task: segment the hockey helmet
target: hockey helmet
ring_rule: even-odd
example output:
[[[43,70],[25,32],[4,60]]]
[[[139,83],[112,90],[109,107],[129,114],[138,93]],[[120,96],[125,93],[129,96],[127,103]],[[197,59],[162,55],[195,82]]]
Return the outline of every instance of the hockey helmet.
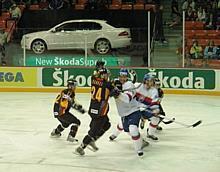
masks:
[[[96,69],[99,69],[104,67],[105,63],[104,61],[100,60],[99,59],[96,63]]]
[[[108,79],[108,75],[109,73],[107,69],[108,68],[103,67],[98,70],[98,75],[99,73],[100,78],[107,79]]]
[[[124,68],[121,68],[119,72],[119,76],[127,76],[128,77],[129,76],[129,72],[128,69]]]
[[[70,86],[72,88],[77,86],[77,81],[74,79],[68,79],[67,81],[67,85],[68,89]]]
[[[151,75],[147,73],[147,74],[144,75],[143,81],[153,80],[154,77]]]

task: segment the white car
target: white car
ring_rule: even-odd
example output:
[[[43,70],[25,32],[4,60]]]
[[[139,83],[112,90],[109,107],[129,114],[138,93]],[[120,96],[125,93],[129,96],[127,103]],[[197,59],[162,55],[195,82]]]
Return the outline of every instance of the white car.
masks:
[[[121,48],[129,46],[131,43],[130,28],[117,28],[110,25],[104,20],[92,20],[84,19],[82,20],[74,20],[66,21],[60,24],[59,24],[47,31],[43,31],[31,33],[23,35],[21,42],[22,49],[25,43],[25,49],[32,50],[37,54],[41,54],[46,50],[83,49],[87,46],[87,49],[95,49],[96,52],[100,54],[104,54],[108,53],[111,48]]]

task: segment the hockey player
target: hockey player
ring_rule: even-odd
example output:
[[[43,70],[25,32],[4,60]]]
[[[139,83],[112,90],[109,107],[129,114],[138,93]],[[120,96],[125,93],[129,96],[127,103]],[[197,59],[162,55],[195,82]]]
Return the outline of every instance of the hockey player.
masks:
[[[126,132],[128,132],[131,137],[132,141],[133,139],[134,148],[138,156],[143,156],[143,147],[149,144],[146,142],[143,143],[138,127],[141,115],[140,110],[139,112],[138,102],[134,99],[135,95],[135,91],[134,84],[130,81],[128,81],[128,77],[129,73],[127,69],[121,68],[119,74],[119,79],[120,83],[119,82],[117,88],[115,88],[111,94],[115,99],[117,109],[122,122],[117,126],[118,130],[123,130]],[[116,138],[116,134],[115,136],[114,134],[110,136],[111,141],[112,140]],[[121,91],[119,91],[120,84],[121,83]],[[125,91],[123,93],[123,90],[127,90]]]
[[[158,140],[158,139],[155,135],[155,131],[159,122],[160,118],[156,116],[160,113],[159,106],[159,99],[158,92],[157,88],[154,87],[154,78],[149,74],[145,74],[143,80],[143,82],[139,88],[137,88],[136,93],[136,99],[139,103],[140,108],[142,113],[142,118],[151,120],[150,121],[149,126],[147,130],[147,137],[153,140]]]
[[[85,113],[85,111],[82,106],[83,105],[78,104],[75,99],[75,91],[77,83],[77,81],[73,79],[69,79],[67,82],[67,89],[62,90],[60,94],[58,95],[54,104],[54,110],[53,108],[54,116],[60,123],[57,127],[57,128],[52,131],[51,134],[52,137],[59,137],[61,136],[61,132],[66,128],[67,128],[71,125],[70,131],[68,137],[67,136],[67,141],[73,142],[77,142],[79,141],[75,138],[79,125],[80,127],[80,120],[75,117],[72,113],[69,112],[70,108],[73,108],[83,114]]]
[[[109,110],[109,106],[108,102],[110,93],[114,88],[113,84],[109,81],[108,76],[108,72],[106,68],[100,68],[98,71],[98,76],[97,74],[92,76],[91,83],[91,98],[89,110],[88,112],[91,118],[90,127],[88,134],[84,137],[82,142],[80,146],[76,148],[75,152],[80,155],[84,155],[85,154],[85,150],[84,149],[89,145],[92,149],[92,150],[97,152],[98,148],[95,144],[95,141],[99,138],[109,129],[111,125],[109,121],[109,119],[107,115]]]
[[[165,113],[161,104],[161,102],[164,96],[164,93],[161,87],[161,83],[159,79],[158,78],[154,78],[154,82],[156,89],[157,87],[159,100],[160,103],[159,104],[160,114],[165,116]],[[159,126],[159,123],[163,120],[161,117],[157,127],[157,130],[162,130],[162,128],[163,127]]]
[[[105,67],[105,62],[101,60],[98,60],[96,63],[95,67],[96,67],[93,73],[93,76],[97,76],[98,78],[99,74],[99,70]]]

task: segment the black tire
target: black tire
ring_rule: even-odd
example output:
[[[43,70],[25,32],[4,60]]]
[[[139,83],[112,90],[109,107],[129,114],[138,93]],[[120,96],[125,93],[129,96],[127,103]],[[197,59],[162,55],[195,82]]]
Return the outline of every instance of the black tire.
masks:
[[[106,54],[110,51],[111,47],[110,42],[106,39],[100,39],[96,41],[95,46],[94,48],[97,53],[100,54]]]
[[[40,39],[36,39],[38,40],[35,40],[32,42],[31,47],[32,51],[36,54],[40,54],[44,53],[47,49],[46,43],[42,40]]]

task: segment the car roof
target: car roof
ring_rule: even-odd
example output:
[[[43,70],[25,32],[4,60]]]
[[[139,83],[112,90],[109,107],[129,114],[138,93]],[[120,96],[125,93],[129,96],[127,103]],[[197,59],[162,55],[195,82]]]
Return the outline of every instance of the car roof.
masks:
[[[76,20],[70,20],[62,22],[62,24],[66,23],[77,22],[93,22],[102,23],[106,23],[106,20],[94,19],[78,19]]]

